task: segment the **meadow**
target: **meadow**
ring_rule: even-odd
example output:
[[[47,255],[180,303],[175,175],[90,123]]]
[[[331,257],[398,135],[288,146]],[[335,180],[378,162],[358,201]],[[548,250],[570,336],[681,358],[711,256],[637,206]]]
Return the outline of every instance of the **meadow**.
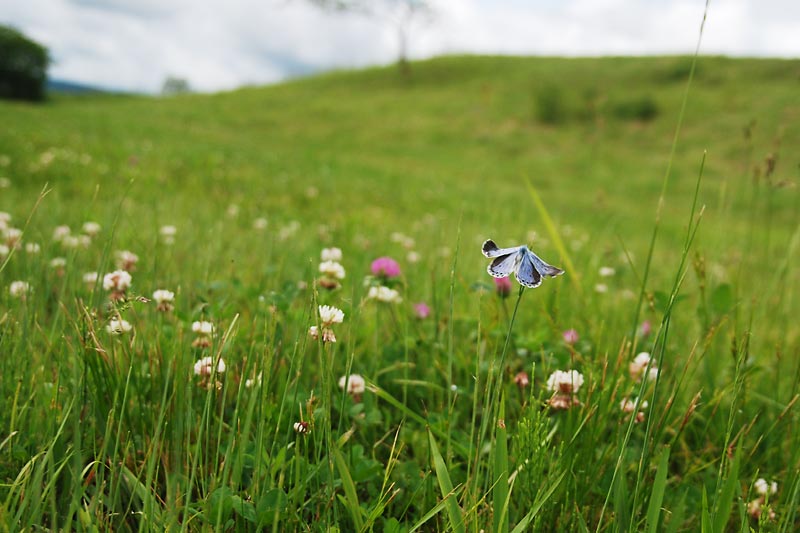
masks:
[[[800,61],[711,57],[687,57],[566,59],[558,58],[448,57],[413,63],[406,75],[391,67],[326,74],[272,86],[166,98],[126,95],[56,96],[44,104],[0,103],[0,531],[742,531],[797,531],[800,527],[799,347],[800,145]],[[491,237],[501,248],[524,244],[565,273],[529,290],[491,278],[480,246]]]

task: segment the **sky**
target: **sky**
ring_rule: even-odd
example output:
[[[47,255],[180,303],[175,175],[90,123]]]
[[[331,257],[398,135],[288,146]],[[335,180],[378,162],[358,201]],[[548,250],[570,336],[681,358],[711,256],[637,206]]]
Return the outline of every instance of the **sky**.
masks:
[[[185,79],[194,90],[208,92],[276,82],[291,77],[326,70],[389,64],[397,59],[400,47],[395,12],[376,8],[372,14],[331,12],[320,9],[307,0],[0,0],[0,23],[13,25],[49,48],[54,61],[50,69],[51,78],[128,91],[158,93],[168,76]],[[575,56],[689,54],[695,51],[706,0],[431,0],[429,12],[413,18],[407,27],[408,56],[421,59],[448,53]],[[700,50],[704,54],[743,56],[800,57],[800,0],[711,0]],[[378,7],[399,0],[371,0]]]

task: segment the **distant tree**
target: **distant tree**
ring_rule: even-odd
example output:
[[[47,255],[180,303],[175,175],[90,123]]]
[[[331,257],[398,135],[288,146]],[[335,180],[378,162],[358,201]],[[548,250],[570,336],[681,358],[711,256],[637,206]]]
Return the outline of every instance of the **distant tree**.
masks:
[[[324,9],[334,11],[345,11],[357,13],[392,24],[397,34],[398,42],[398,65],[405,71],[408,67],[408,49],[411,30],[414,24],[421,20],[430,20],[434,12],[431,2],[426,0],[307,0],[313,4]]]
[[[44,100],[47,69],[50,59],[46,47],[28,38],[14,28],[0,25],[0,98],[22,99],[37,101]]]
[[[170,95],[183,94],[191,92],[190,85],[186,79],[172,76],[168,76],[165,80],[162,87],[162,95]]]

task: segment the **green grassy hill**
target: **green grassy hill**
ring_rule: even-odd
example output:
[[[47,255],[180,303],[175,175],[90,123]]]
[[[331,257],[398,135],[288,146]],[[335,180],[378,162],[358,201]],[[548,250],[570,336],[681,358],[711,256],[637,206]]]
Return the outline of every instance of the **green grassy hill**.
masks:
[[[19,250],[0,271],[0,346],[4,351],[1,426],[20,433],[2,452],[0,501],[7,526],[92,523],[115,529],[235,524],[241,531],[258,523],[229,506],[218,512],[213,496],[259,502],[292,530],[314,520],[348,530],[375,517],[377,531],[412,525],[438,506],[443,479],[425,429],[431,426],[453,483],[469,531],[492,526],[496,452],[477,453],[500,436],[480,425],[499,416],[488,390],[508,332],[513,300],[496,302],[479,245],[490,236],[503,247],[527,243],[548,262],[567,268],[567,274],[525,294],[510,339],[507,376],[525,369],[535,382],[529,399],[507,382],[510,468],[520,465],[540,424],[555,428],[545,446],[554,456],[525,482],[560,481],[556,493],[514,488],[508,509],[512,528],[541,497],[546,500],[538,520],[553,520],[553,530],[576,531],[581,523],[617,531],[610,515],[642,528],[658,469],[669,472],[664,506],[677,530],[699,529],[704,489],[716,524],[739,491],[765,472],[781,479],[780,523],[790,531],[797,524],[799,448],[791,405],[798,389],[798,251],[800,215],[800,60],[698,58],[674,155],[670,155],[691,68],[691,58],[576,58],[445,57],[412,64],[408,76],[391,67],[332,73],[269,87],[169,98],[106,95],[58,96],[42,105],[0,102],[0,173],[11,185],[0,190],[0,208],[21,228],[46,183],[50,189],[31,219],[23,240],[42,244],[41,260]],[[100,289],[87,294],[80,280],[85,271],[110,271],[113,250],[130,249],[141,257],[132,291],[147,296],[159,286],[178,290],[174,322],[156,334],[153,312],[133,302],[138,337],[114,351],[150,360],[148,369],[123,364],[113,372],[93,359],[89,333],[112,315]],[[232,373],[219,410],[213,392],[169,387],[197,358],[186,323],[213,318],[222,334],[238,313],[235,334],[224,351]],[[615,420],[629,358],[637,348],[662,355],[665,389],[650,399],[648,430]],[[404,271],[402,310],[375,314],[363,300],[370,260],[385,255],[397,257]],[[538,415],[550,370],[580,367],[591,392],[564,420]],[[306,338],[316,301],[344,307],[349,328],[329,369]],[[296,440],[290,425],[312,392],[334,397],[308,444],[277,461],[274,454]],[[338,293],[297,292],[298,281],[313,285],[321,247],[341,246],[348,278]],[[88,251],[63,250],[50,237],[58,224],[77,228],[88,219],[103,225],[102,237]],[[376,395],[355,406],[334,384],[350,368],[379,384],[398,404]],[[131,386],[145,407],[135,415],[103,418]],[[63,474],[56,458],[18,479],[29,458],[56,449],[66,453]],[[80,472],[94,460],[107,465],[108,490],[87,482]],[[9,296],[7,285],[19,279],[29,279],[36,290],[24,306]],[[702,218],[690,251],[684,252],[695,191]],[[637,305],[656,219],[659,227],[640,315]],[[260,372],[266,380],[260,400],[250,399],[241,383]],[[449,503],[426,526],[459,529]],[[413,319],[412,302],[431,303],[435,318],[423,325]],[[636,338],[633,332],[645,318],[667,337]],[[46,262],[65,255],[68,274],[56,280]],[[742,447],[742,462],[722,459],[734,436]],[[213,443],[191,433],[194,415],[208,426]],[[176,225],[177,243],[164,247],[158,228]],[[384,502],[388,465],[399,468],[387,476],[403,492]],[[565,347],[560,332],[577,328],[581,344]],[[44,383],[61,383],[63,397],[44,399]],[[148,520],[114,518],[131,509],[146,512]],[[674,308],[667,303],[676,278],[683,281]],[[240,436],[233,415],[254,416]],[[340,458],[330,448],[337,439],[351,439]],[[655,464],[666,443],[672,451],[667,467]],[[64,407],[79,390],[86,409]],[[223,454],[232,466],[216,471],[210,464]],[[356,487],[350,491],[342,462],[351,467]],[[154,437],[149,430],[167,419],[169,429]],[[403,427],[397,451],[389,450],[397,427]],[[39,494],[46,504],[37,508],[26,494]],[[616,269],[609,279],[597,273],[603,265]],[[535,204],[528,182],[540,197],[547,213]],[[265,231],[252,227],[258,217],[269,221]],[[48,493],[47,480],[69,492]],[[107,449],[119,436],[128,448]],[[396,233],[414,238],[405,249]],[[266,462],[260,479],[254,456]]]

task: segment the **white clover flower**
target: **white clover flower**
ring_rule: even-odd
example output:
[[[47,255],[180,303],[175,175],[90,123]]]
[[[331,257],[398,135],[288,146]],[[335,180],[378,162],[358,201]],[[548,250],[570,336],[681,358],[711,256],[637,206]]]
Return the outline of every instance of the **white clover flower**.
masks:
[[[63,225],[59,225],[54,229],[53,234],[53,241],[63,241],[65,237],[71,236],[71,230],[69,226]]]
[[[5,227],[11,222],[12,218],[11,214],[7,213],[9,212],[0,211],[0,228]]]
[[[109,291],[124,292],[130,287],[132,280],[131,274],[124,270],[117,270],[103,276],[103,286],[104,290]]]
[[[547,381],[547,389],[554,392],[565,394],[576,394],[584,382],[584,378],[582,374],[575,370],[564,371],[558,370],[550,375]]]
[[[268,223],[267,219],[263,217],[258,217],[260,218],[256,218],[253,222],[253,229],[261,231],[262,230],[266,229],[268,227]]]
[[[9,178],[5,177],[0,177],[0,189],[3,189],[8,188],[11,186],[11,182]]]
[[[56,257],[52,259],[51,259],[49,263],[50,267],[57,270],[65,268],[67,262],[65,258],[61,257]]]
[[[245,382],[245,386],[246,388],[250,388],[254,386],[255,385],[260,385],[262,381],[262,373],[260,373],[254,378],[248,378]]]
[[[776,494],[778,489],[777,482],[773,481],[768,483],[764,478],[760,478],[755,481],[754,486],[755,491],[760,495],[765,496],[768,494]]]
[[[117,252],[116,251],[117,263],[117,267],[122,270],[131,271],[139,261],[138,255],[128,250],[122,250]]]
[[[9,293],[11,297],[23,299],[30,290],[30,286],[28,282],[24,281],[13,281],[9,286]]]
[[[414,264],[415,263],[419,262],[420,258],[420,254],[418,252],[414,251],[409,251],[406,258],[407,262]]]
[[[95,237],[99,234],[101,230],[101,226],[96,222],[88,221],[83,224],[82,229],[83,233],[91,237]]]
[[[203,336],[209,336],[213,334],[214,330],[214,326],[211,322],[207,321],[196,321],[192,323],[192,330],[195,334]]]
[[[340,262],[342,259],[342,249],[335,247],[330,248],[324,248],[321,253],[321,261],[326,262]]]
[[[386,303],[399,303],[403,301],[398,291],[385,286],[373,287],[368,290],[367,299],[372,299]]]
[[[0,243],[0,259],[5,259],[5,257],[9,255],[10,251],[9,247],[7,245]]]
[[[605,266],[604,266],[599,269],[599,275],[602,277],[611,277],[615,275],[616,273],[615,269],[611,267]]]
[[[291,221],[286,225],[279,230],[278,236],[279,240],[284,241],[291,237],[298,231],[300,227],[300,223],[296,221]]]
[[[240,209],[239,205],[231,203],[228,207],[226,211],[227,216],[231,218],[233,218],[237,217],[240,211]]]
[[[194,374],[201,376],[210,376],[213,371],[213,357],[207,356],[198,360],[194,365]],[[217,373],[221,374],[225,372],[227,367],[223,359],[221,357],[217,363]]]
[[[115,318],[110,320],[108,326],[107,324],[106,329],[110,334],[120,335],[132,331],[132,325],[124,319],[119,319]]]
[[[343,323],[344,315],[343,311],[335,307],[326,305],[318,306],[318,309],[320,320],[323,326],[329,326],[335,323]]]
[[[96,284],[99,276],[97,272],[88,272],[84,274],[82,278],[84,283],[92,286]]]
[[[20,243],[23,233],[22,229],[11,227],[5,228],[5,235],[6,245],[12,248],[19,248]]]
[[[602,294],[607,293],[608,291],[608,287],[607,285],[602,283],[597,283],[594,288],[595,292]]]
[[[159,233],[164,243],[169,245],[174,244],[177,232],[177,228],[172,225],[164,225],[159,229]]]
[[[319,272],[330,278],[338,279],[340,280],[345,278],[345,270],[343,266],[339,263],[334,261],[323,261],[319,266]]]
[[[636,397],[632,398],[623,398],[620,404],[620,410],[626,413],[632,413],[634,410],[636,405],[637,399]],[[640,403],[639,408],[644,409],[648,407],[649,403],[645,400]]]
[[[645,371],[650,363],[651,357],[649,353],[645,352],[640,352],[629,365],[629,373],[632,379],[636,381],[640,381],[644,375]],[[648,372],[648,379],[652,381],[658,377],[659,370],[652,364]]]
[[[339,386],[342,390],[346,390],[348,394],[355,396],[359,396],[364,393],[366,386],[364,378],[358,374],[352,374],[349,376],[342,376],[338,382]]]
[[[308,331],[309,335],[312,339],[317,340],[319,337],[319,328],[316,326],[311,326]]]
[[[152,297],[154,301],[158,304],[169,303],[173,302],[175,294],[171,291],[163,289],[159,289],[154,291]]]
[[[40,253],[41,249],[40,245],[37,243],[28,243],[25,245],[25,249],[28,254],[36,254]]]

